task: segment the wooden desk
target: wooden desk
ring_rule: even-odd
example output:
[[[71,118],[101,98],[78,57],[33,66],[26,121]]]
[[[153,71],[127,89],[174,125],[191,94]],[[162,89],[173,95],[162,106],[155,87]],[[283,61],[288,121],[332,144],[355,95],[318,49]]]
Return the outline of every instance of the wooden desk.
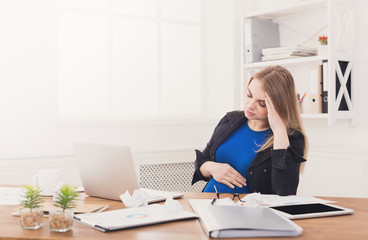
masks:
[[[17,206],[8,206],[0,205],[0,239],[69,239],[73,238],[82,239],[142,239],[177,240],[208,239],[202,228],[199,220],[191,220],[161,224],[157,225],[106,233],[95,230],[77,222],[74,222],[72,231],[61,233],[51,232],[49,228],[48,218],[44,218],[44,226],[37,230],[23,230],[20,225],[19,218],[10,215]],[[299,220],[294,221],[304,229],[303,234],[297,239],[320,240],[332,239],[335,240],[343,239],[350,240],[359,240],[368,239],[368,199],[360,198],[333,198],[321,197],[325,199],[337,201],[336,205],[354,209],[355,213],[352,215]],[[208,193],[185,193],[184,198],[180,200],[183,208],[192,211],[190,206],[188,200],[192,198],[211,198],[215,195]],[[90,203],[104,203],[110,206],[109,210],[118,209],[124,207],[121,202],[105,200],[91,197],[85,197],[84,201]],[[274,238],[261,238],[264,239],[276,239]],[[284,238],[290,240],[291,238]]]

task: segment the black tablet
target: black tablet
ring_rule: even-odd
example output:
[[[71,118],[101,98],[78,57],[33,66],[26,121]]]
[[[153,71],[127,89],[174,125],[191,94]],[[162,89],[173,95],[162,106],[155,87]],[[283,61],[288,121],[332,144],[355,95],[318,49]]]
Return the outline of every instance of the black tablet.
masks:
[[[289,205],[270,207],[278,213],[290,219],[294,219],[311,218],[320,217],[333,216],[342,215],[353,214],[354,210],[330,204],[320,203],[312,203],[308,204]]]

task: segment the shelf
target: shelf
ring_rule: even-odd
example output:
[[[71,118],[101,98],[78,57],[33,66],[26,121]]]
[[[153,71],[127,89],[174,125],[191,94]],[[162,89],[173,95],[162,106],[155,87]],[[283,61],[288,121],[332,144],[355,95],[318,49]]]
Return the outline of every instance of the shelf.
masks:
[[[301,114],[301,117],[304,119],[328,119],[328,114],[326,113],[321,113],[319,114]]]
[[[301,65],[306,63],[310,64],[317,63],[322,63],[322,60],[324,60],[328,59],[328,56],[322,55],[322,56],[302,57],[286,59],[269,61],[259,62],[245,64],[244,67],[248,69],[256,68],[260,68],[272,65],[281,65],[285,66],[289,65]]]
[[[306,12],[311,11],[327,8],[327,0],[311,0],[303,2],[298,2],[293,4],[289,4],[289,6],[285,7],[283,7],[271,10],[265,10],[246,13],[245,12],[245,17],[248,18],[250,17],[266,19],[274,19],[276,18],[288,16],[295,15]]]
[[[313,21],[326,16],[327,34],[330,42],[327,53],[320,51],[321,55],[309,57],[301,57],[260,62],[245,63],[244,55],[241,59],[241,85],[245,86],[248,79],[255,72],[265,67],[275,65],[279,65],[293,70],[298,77],[299,88],[309,88],[308,76],[303,74],[310,65],[322,65],[325,60],[327,60],[327,65],[325,65],[323,79],[327,86],[328,96],[328,113],[310,114],[301,114],[302,119],[328,119],[328,126],[335,126],[337,119],[343,119],[350,120],[352,125],[357,124],[357,109],[356,105],[357,101],[357,81],[354,74],[357,70],[354,51],[346,46],[355,46],[357,41],[356,32],[350,27],[359,23],[356,18],[358,10],[358,6],[355,1],[341,0],[303,0],[287,1],[291,4],[284,4],[280,5],[272,4],[268,6],[257,4],[256,0],[252,0],[249,5],[254,7],[254,11],[244,12],[242,24],[246,24],[245,19],[253,18],[264,19],[281,24],[285,23],[282,30],[278,33],[282,34],[282,39],[289,39],[294,32],[300,35],[304,34],[309,35],[310,32],[320,32],[321,25],[314,28]],[[243,44],[241,50],[245,53],[245,46],[249,46],[251,43]],[[242,42],[246,40],[243,26],[242,30],[243,36]],[[339,110],[341,106],[348,106],[347,110]],[[303,29],[305,24],[311,24],[310,28]],[[286,47],[286,41],[281,43],[281,47]],[[348,38],[343,36],[353,36]]]

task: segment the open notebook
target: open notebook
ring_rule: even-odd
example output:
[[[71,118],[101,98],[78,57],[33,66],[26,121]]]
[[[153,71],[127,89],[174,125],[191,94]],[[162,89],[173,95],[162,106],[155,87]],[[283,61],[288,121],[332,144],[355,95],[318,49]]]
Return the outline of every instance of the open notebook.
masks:
[[[301,235],[303,231],[302,228],[297,225],[287,218],[279,215],[269,208],[248,207],[232,206],[228,204],[224,205],[212,205],[210,199],[190,199],[189,201],[192,208],[196,212],[207,235],[211,238],[232,238],[255,237],[295,237]]]
[[[137,176],[134,162],[131,153],[129,146],[119,145],[88,143],[74,143],[73,148],[75,153],[80,174],[85,193],[91,196],[120,201],[120,195],[124,193],[128,190],[132,194],[134,190],[139,189]],[[146,192],[149,197],[147,201],[149,203],[164,201],[167,197],[178,198],[182,197],[184,194],[179,193],[146,189],[140,189]]]

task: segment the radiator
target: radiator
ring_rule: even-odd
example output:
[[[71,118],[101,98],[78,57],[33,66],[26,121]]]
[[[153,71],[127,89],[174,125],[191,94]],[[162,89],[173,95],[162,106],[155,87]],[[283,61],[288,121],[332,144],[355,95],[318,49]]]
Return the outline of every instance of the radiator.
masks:
[[[194,162],[175,162],[173,163],[160,163],[156,164],[152,163],[139,165],[139,183],[140,187],[145,188],[167,191],[192,192],[201,192],[206,184],[203,180],[191,186],[192,177],[194,172]]]

